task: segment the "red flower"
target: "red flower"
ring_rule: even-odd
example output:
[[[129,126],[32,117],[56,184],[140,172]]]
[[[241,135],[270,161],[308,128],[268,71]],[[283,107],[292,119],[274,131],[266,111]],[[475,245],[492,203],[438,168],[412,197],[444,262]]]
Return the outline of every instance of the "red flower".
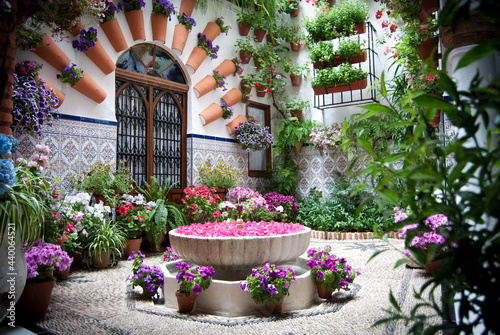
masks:
[[[273,91],[269,88],[267,88],[266,91],[266,93],[269,93]]]
[[[68,229],[69,234],[70,233],[73,232],[74,228],[74,227],[71,223],[67,222],[66,225]]]
[[[271,79],[270,81],[270,78],[265,79],[267,80],[267,83],[270,83]]]
[[[398,27],[396,25],[392,24],[390,27],[390,32],[393,33],[395,32]]]
[[[274,68],[273,67],[269,67],[269,70],[274,71]]]
[[[387,20],[383,20],[381,24],[382,28],[385,28],[389,26],[389,21]]]
[[[382,10],[378,10],[376,13],[375,17],[377,18],[375,19],[380,19],[382,16]]]
[[[123,215],[127,214],[128,210],[125,206],[121,205],[116,209],[116,213],[117,212],[122,215]]]
[[[142,215],[137,215],[137,218],[140,223],[144,218],[144,216]]]
[[[221,216],[221,212],[219,211],[215,211],[217,212],[214,212],[212,216],[215,218]]]
[[[326,8],[323,8],[322,11],[324,14],[326,12]]]
[[[259,83],[254,83],[254,86],[257,88],[259,88]]]

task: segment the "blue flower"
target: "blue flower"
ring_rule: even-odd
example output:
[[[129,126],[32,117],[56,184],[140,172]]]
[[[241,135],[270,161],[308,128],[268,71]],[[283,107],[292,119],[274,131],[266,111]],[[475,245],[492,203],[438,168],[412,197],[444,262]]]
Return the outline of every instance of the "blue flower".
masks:
[[[0,157],[7,156],[9,156],[11,153],[12,145],[11,141],[7,136],[7,135],[0,133]]]
[[[12,159],[0,159],[0,195],[5,193],[5,192],[10,190],[10,187],[14,184],[16,175],[16,172],[12,163]]]

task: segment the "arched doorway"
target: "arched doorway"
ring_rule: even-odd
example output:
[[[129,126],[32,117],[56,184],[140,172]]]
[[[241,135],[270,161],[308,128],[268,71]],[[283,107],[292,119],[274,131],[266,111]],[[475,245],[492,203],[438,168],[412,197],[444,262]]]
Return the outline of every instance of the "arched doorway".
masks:
[[[115,109],[117,124],[117,143],[116,152],[117,166],[122,161],[129,168],[138,187],[142,187],[145,180],[149,182],[152,176],[156,177],[160,185],[167,183],[175,184],[171,192],[171,200],[179,202],[182,195],[182,189],[187,186],[186,167],[187,95],[188,87],[183,71],[174,59],[165,51],[154,44],[136,44],[121,55],[117,62],[115,85],[116,94]]]

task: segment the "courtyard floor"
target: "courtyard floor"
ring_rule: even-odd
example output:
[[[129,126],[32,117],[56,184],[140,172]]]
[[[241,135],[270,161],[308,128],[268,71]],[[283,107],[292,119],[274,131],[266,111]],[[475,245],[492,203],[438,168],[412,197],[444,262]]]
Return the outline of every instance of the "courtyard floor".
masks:
[[[355,281],[351,291],[335,293],[332,298],[306,309],[275,316],[262,314],[236,318],[222,317],[197,313],[196,309],[190,314],[183,314],[140,298],[141,288],[132,289],[126,282],[126,277],[131,273],[132,261],[121,260],[117,266],[105,270],[83,269],[73,269],[67,280],[58,282],[53,292],[48,313],[44,318],[36,321],[35,325],[55,334],[132,334],[291,334],[385,334],[405,334],[407,329],[402,322],[392,322],[387,326],[371,327],[377,320],[386,316],[383,310],[390,308],[389,293],[391,289],[398,302],[407,311],[414,305],[413,288],[419,288],[428,278],[424,270],[407,268],[403,266],[394,269],[394,265],[401,256],[404,240],[388,239],[394,249],[380,254],[368,263],[367,262],[374,252],[387,248],[388,244],[380,239],[364,240],[327,240],[311,239],[310,247],[330,245],[337,256],[345,257],[350,265],[361,268],[362,273]],[[146,254],[145,264],[159,264],[162,254]],[[432,322],[442,322],[436,317]]]

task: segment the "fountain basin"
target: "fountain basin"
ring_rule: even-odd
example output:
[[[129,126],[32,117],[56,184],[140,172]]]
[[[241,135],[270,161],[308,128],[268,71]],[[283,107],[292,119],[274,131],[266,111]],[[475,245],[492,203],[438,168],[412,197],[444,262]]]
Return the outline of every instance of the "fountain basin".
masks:
[[[269,314],[262,305],[258,305],[251,299],[251,294],[242,290],[240,286],[240,280],[222,280],[214,279],[208,289],[200,293],[196,299],[193,313],[203,313],[228,317]],[[296,310],[309,308],[313,305],[321,302],[318,297],[315,283],[310,273],[307,263],[307,259],[300,257],[279,266],[283,268],[290,266],[294,268],[296,275],[296,280],[290,287],[289,291],[290,295],[284,298],[282,311],[285,312]],[[164,273],[164,284],[163,291],[165,308],[177,309],[177,301],[174,293],[179,289],[179,284],[176,279],[177,270],[175,266],[178,261],[173,262],[163,263],[159,266]],[[197,264],[189,264],[193,267]],[[239,278],[243,280],[246,278]]]
[[[246,277],[250,272],[252,268],[266,263],[280,264],[294,259],[305,253],[309,245],[311,236],[311,228],[306,227],[301,231],[287,234],[267,236],[235,237],[210,237],[178,234],[176,229],[169,232],[171,247],[176,254],[186,261],[201,265],[215,267],[216,279],[233,280]]]

